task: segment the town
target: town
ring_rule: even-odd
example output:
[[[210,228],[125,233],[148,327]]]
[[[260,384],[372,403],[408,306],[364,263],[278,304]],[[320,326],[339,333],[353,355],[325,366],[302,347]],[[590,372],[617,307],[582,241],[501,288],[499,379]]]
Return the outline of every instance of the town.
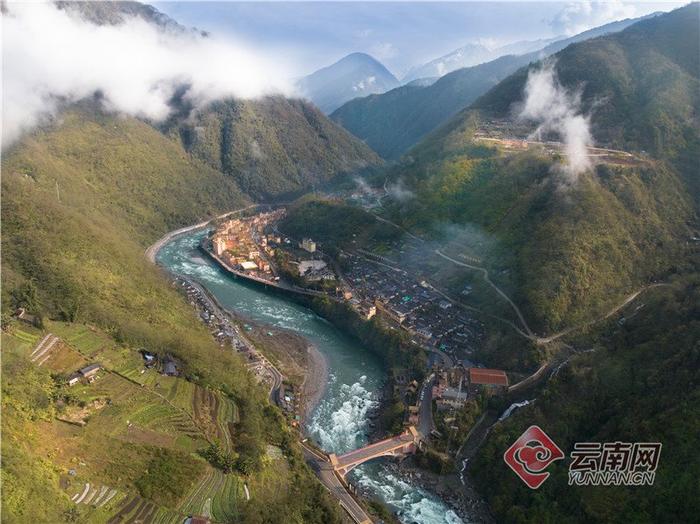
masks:
[[[280,232],[278,223],[285,215],[285,210],[281,208],[248,216],[220,220],[200,246],[224,269],[235,276],[286,291],[325,297],[348,305],[362,318],[369,321],[377,315],[389,329],[397,329],[409,334],[412,342],[425,350],[429,356],[428,367],[433,372],[421,386],[398,369],[394,388],[406,407],[404,425],[419,427],[423,435],[441,436],[432,416],[433,399],[438,412],[436,418],[439,427],[454,420],[454,413],[480,394],[491,395],[506,391],[509,383],[505,371],[477,368],[471,359],[483,336],[485,326],[471,312],[445,297],[430,284],[399,267],[391,260],[362,249],[338,252],[337,259],[330,258],[312,238],[295,239]],[[274,377],[262,363],[263,356],[253,348],[239,328],[235,327],[195,282],[183,283],[193,302],[201,311],[202,320],[208,323],[219,342],[230,338],[232,347],[245,355],[252,370],[260,375],[260,380],[276,388],[276,394],[270,396],[294,422],[299,419],[300,394]],[[472,288],[467,285],[462,294],[468,295]]]

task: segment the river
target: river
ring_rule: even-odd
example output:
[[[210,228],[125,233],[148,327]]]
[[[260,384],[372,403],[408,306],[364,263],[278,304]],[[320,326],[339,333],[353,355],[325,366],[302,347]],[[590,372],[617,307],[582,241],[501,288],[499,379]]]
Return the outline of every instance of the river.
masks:
[[[323,354],[327,360],[329,376],[328,385],[318,405],[307,422],[306,432],[327,451],[339,453],[354,449],[366,443],[369,429],[369,412],[378,405],[378,395],[386,378],[384,370],[378,358],[352,338],[346,336],[312,311],[285,298],[231,277],[200,253],[197,246],[205,232],[199,231],[180,236],[166,243],[156,254],[157,263],[172,273],[192,277],[214,294],[223,306],[245,317],[299,333],[311,341]],[[397,512],[401,521],[407,524],[455,524],[463,522],[454,512],[436,497],[400,478],[379,461],[359,467],[349,474],[351,482],[376,495]]]

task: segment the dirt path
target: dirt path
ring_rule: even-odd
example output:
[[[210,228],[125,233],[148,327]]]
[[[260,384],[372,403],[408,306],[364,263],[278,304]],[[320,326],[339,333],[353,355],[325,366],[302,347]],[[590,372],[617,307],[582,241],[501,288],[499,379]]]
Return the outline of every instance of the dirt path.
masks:
[[[607,319],[625,307],[645,291],[656,287],[669,286],[669,284],[661,283],[657,283],[644,287],[637,291],[630,294],[619,304],[610,309],[603,315],[578,325],[573,326],[547,337],[538,337],[535,341],[539,344],[546,344],[556,340],[572,332],[592,325]]]
[[[489,277],[488,270],[482,267],[467,264],[454,259],[444,254],[437,248],[434,252],[439,256],[459,266],[465,267],[482,273],[484,280],[488,284],[503,298],[508,302],[516,314],[519,320],[529,337],[534,339],[537,338],[528,325],[522,313],[518,307],[509,296],[498,287]]]

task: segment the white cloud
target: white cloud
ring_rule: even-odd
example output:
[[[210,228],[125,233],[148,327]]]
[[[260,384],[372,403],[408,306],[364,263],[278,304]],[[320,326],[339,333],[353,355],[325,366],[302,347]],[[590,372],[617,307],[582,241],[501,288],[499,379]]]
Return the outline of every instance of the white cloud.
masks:
[[[12,143],[23,133],[41,122],[44,117],[55,112],[59,103],[76,101],[100,91],[107,109],[158,120],[169,114],[168,102],[176,87],[185,83],[191,86],[186,96],[196,105],[226,96],[249,98],[276,92],[287,92],[291,89],[286,79],[290,76],[276,64],[254,53],[241,44],[190,34],[179,35],[160,31],[157,27],[137,18],[129,19],[117,26],[98,26],[76,18],[48,3],[9,3],[7,12],[2,14],[3,80],[2,147]]]
[[[566,155],[565,174],[569,175],[570,181],[574,182],[579,174],[591,168],[591,161],[589,157],[587,148],[593,145],[593,140],[590,130],[590,117],[581,113],[580,93],[571,93],[559,83],[553,62],[546,62],[538,69],[534,69],[529,72],[525,88],[525,99],[520,111],[519,118],[535,122],[539,125],[535,134],[539,135],[543,132],[554,132],[558,134],[564,143],[564,150]]]
[[[574,35],[595,27],[614,21],[637,16],[637,11],[634,5],[618,0],[611,0],[597,1],[583,0],[569,3],[551,20],[550,24],[555,34]]]

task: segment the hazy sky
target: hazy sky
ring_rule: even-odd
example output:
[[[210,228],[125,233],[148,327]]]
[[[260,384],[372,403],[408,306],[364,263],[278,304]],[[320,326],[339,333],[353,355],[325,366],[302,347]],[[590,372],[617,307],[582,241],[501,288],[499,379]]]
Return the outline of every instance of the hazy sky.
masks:
[[[157,7],[184,25],[193,26],[219,34],[235,36],[262,50],[276,54],[301,75],[331,63],[350,52],[363,51],[375,56],[399,77],[412,66],[423,63],[473,41],[496,45],[527,39],[535,39],[575,33],[615,20],[639,16],[656,11],[667,11],[680,6],[685,2],[629,2],[615,0],[611,1],[541,2],[522,1],[500,2],[287,2],[151,2]]]

